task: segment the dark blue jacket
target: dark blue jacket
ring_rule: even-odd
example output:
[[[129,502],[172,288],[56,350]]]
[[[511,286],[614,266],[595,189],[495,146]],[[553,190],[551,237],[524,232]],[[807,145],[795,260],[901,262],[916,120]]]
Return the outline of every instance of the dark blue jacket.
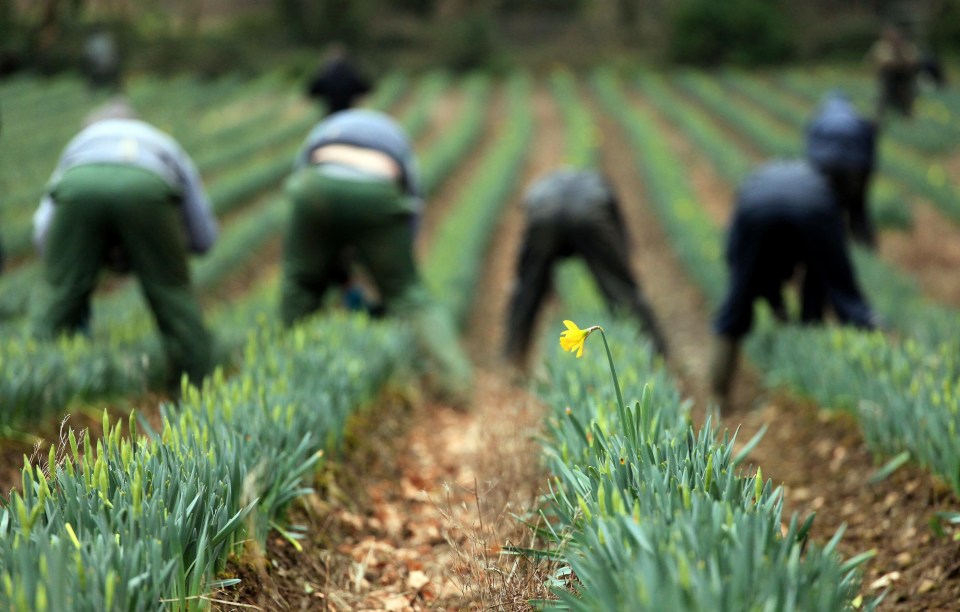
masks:
[[[875,162],[876,132],[874,124],[861,117],[851,103],[841,93],[835,92],[828,95],[818,108],[806,129],[806,149],[807,159],[815,166],[826,172],[845,171],[872,171]]]
[[[798,267],[804,270],[802,293],[802,320],[813,323],[822,319],[825,304],[828,300],[841,322],[867,328],[873,328],[874,316],[857,284],[846,241],[844,220],[827,178],[807,163],[799,161],[781,162],[766,164],[749,176],[741,185],[729,234],[726,254],[730,273],[728,293],[714,319],[714,330],[721,335],[739,339],[752,328],[754,300],[765,299],[778,314],[783,312],[782,288]]]

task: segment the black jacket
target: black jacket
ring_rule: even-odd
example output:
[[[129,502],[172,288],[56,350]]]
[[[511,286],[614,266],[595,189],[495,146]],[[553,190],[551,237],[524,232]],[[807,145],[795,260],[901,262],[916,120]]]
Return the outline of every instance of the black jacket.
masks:
[[[867,328],[873,327],[874,315],[858,287],[846,242],[844,219],[828,180],[824,175],[805,162],[770,162],[745,179],[739,191],[732,224],[728,235],[727,258],[730,274],[728,293],[715,317],[714,328],[718,334],[736,338],[746,334],[752,327],[754,300],[764,298],[781,318],[784,312],[782,289],[798,267],[804,271],[801,301],[803,322],[822,321],[824,306],[828,300],[841,322]]]

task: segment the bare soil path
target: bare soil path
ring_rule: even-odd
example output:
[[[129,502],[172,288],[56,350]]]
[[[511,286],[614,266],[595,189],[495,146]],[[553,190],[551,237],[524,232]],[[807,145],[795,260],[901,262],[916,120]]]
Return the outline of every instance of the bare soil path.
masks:
[[[906,231],[884,232],[879,233],[879,252],[881,256],[909,274],[918,284],[923,294],[939,303],[960,309],[960,226],[948,219],[928,201],[919,200],[913,207],[913,226]]]

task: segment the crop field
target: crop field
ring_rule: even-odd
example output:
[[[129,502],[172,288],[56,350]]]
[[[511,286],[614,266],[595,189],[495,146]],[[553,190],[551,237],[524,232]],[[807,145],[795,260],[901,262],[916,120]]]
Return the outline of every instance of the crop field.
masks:
[[[851,68],[826,66],[773,72],[659,72],[619,69],[508,74],[390,73],[362,103],[395,116],[414,141],[427,199],[416,250],[429,289],[453,312],[477,374],[472,404],[461,410],[430,398],[410,357],[411,330],[394,320],[374,320],[333,308],[288,331],[279,322],[279,257],[288,210],[282,188],[295,152],[321,112],[279,73],[248,79],[141,78],[128,84],[128,95],[142,117],[175,137],[197,163],[222,227],[212,252],[192,262],[192,278],[216,340],[217,374],[173,400],[162,390],[163,358],[155,324],[133,279],[105,273],[94,296],[91,336],[44,342],[32,338],[28,321],[43,269],[31,246],[31,217],[62,148],[100,100],[74,78],[0,80],[0,237],[6,257],[0,288],[0,610],[280,609],[950,610],[960,597],[960,88],[922,91],[913,120],[895,119],[883,132],[869,204],[880,233],[877,251],[854,250],[859,282],[887,325],[883,332],[781,325],[761,306],[729,413],[717,415],[708,402],[710,319],[725,289],[724,236],[738,181],[764,159],[801,156],[803,127],[823,93],[840,87],[866,112],[872,106],[873,80]],[[507,305],[522,234],[521,190],[536,176],[564,164],[599,167],[618,188],[632,242],[632,263],[668,337],[670,359],[656,358],[636,326],[607,312],[586,268],[571,262],[554,279],[554,297],[541,315],[533,375],[523,380],[500,359]],[[604,328],[588,337],[582,360],[559,350],[563,320]]]

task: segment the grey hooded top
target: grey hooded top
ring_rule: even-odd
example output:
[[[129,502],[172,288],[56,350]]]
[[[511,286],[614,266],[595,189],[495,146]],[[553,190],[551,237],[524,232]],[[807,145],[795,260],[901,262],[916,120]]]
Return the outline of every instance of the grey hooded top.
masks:
[[[523,205],[528,218],[545,219],[561,215],[570,218],[590,217],[600,210],[604,210],[616,200],[611,188],[602,175],[595,171],[570,168],[563,168],[551,172],[539,178],[529,187],[524,196]]]
[[[195,253],[204,253],[212,246],[218,236],[218,225],[195,164],[173,138],[143,121],[132,119],[105,119],[93,123],[84,129],[67,144],[47,185],[47,192],[33,218],[35,245],[41,253],[44,249],[48,230],[52,221],[55,203],[49,194],[68,170],[81,165],[99,163],[115,163],[135,166],[155,173],[181,195],[182,214],[190,250]]]
[[[388,115],[377,111],[366,109],[351,109],[332,114],[314,127],[308,135],[295,161],[295,169],[301,169],[310,165],[312,153],[317,149],[326,145],[343,144],[378,151],[387,155],[399,165],[401,172],[401,183],[405,192],[414,201],[410,204],[415,212],[419,212],[422,207],[420,180],[416,160],[411,143],[402,127]]]

